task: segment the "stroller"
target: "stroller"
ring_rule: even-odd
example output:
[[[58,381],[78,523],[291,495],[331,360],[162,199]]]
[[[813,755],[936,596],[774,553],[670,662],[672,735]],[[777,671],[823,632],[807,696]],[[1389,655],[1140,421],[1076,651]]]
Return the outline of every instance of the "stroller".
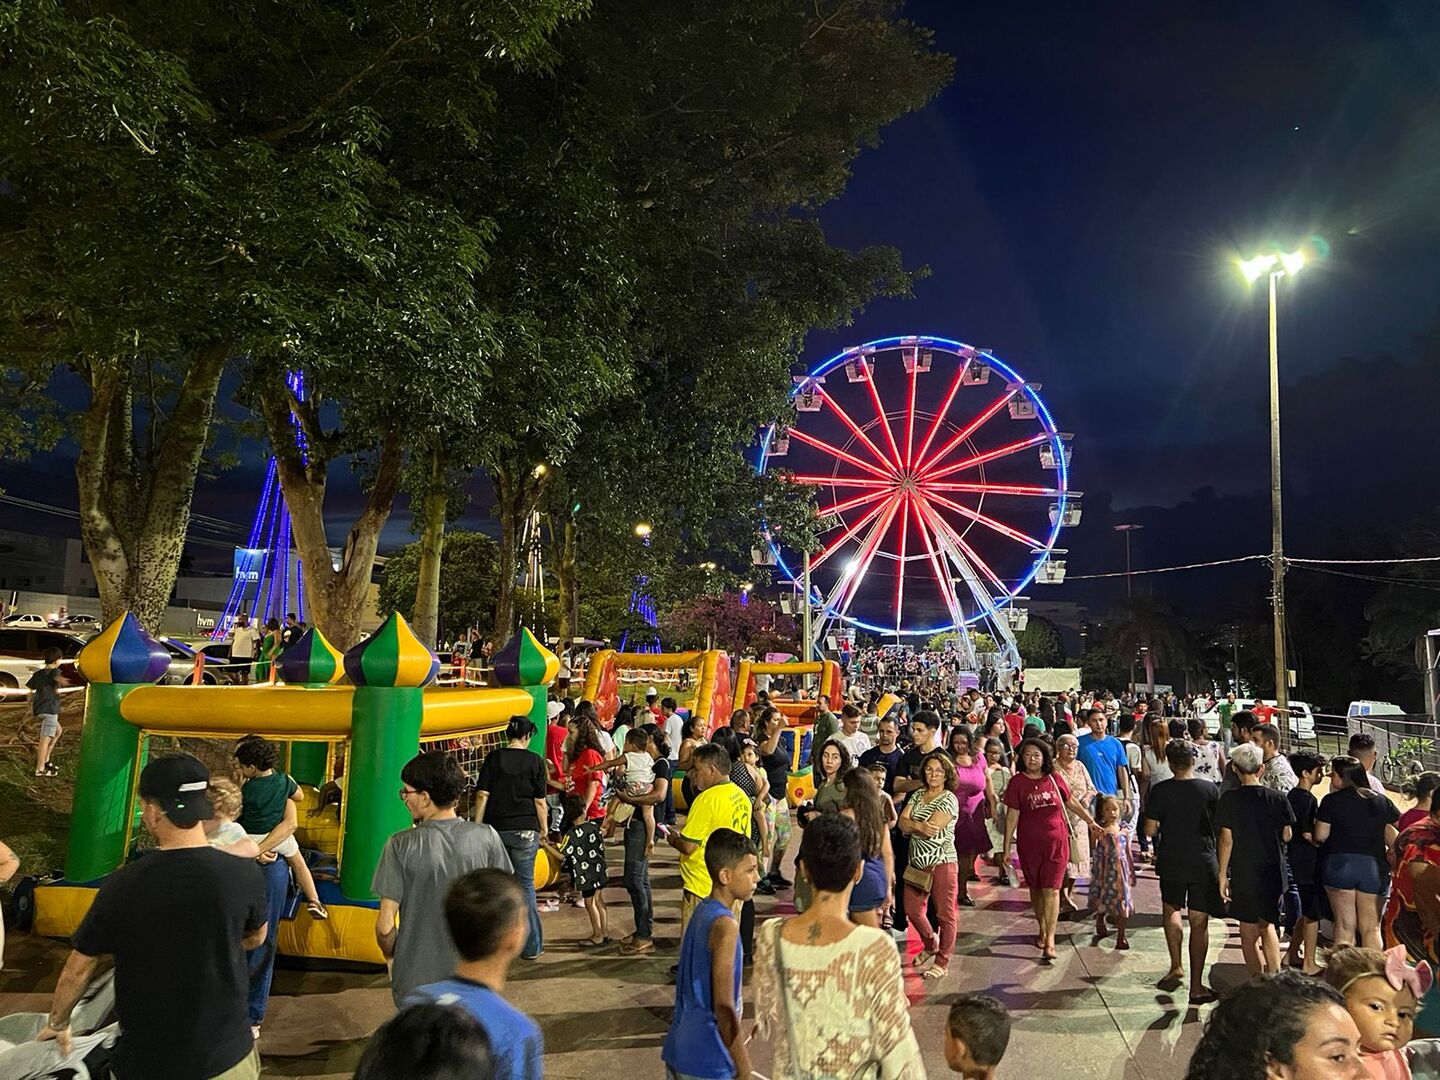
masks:
[[[72,1012],[71,1023],[73,1046],[70,1055],[64,1055],[55,1041],[35,1042],[35,1037],[44,1027],[47,1016],[44,1012],[18,1013],[0,1017],[0,1080],[108,1080],[112,1075],[110,1067],[120,1035],[119,1026],[115,1019],[114,973],[112,969],[96,979]]]

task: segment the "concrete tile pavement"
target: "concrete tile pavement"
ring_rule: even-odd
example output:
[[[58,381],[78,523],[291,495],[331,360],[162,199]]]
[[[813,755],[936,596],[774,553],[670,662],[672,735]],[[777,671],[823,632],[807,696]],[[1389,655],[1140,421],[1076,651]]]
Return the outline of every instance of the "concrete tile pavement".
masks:
[[[948,978],[933,983],[906,975],[912,1019],[931,1077],[945,1076],[943,1033],[948,1008],[957,993],[982,990],[996,995],[1010,1006],[1016,1025],[1001,1077],[1057,1075],[1139,1080],[1182,1076],[1208,1008],[1189,1010],[1182,991],[1169,995],[1154,986],[1168,966],[1159,920],[1158,886],[1148,867],[1141,867],[1129,952],[1115,952],[1112,937],[1092,946],[1093,920],[1062,922],[1060,958],[1052,967],[1039,964],[1025,892],[985,881],[971,887],[978,906],[960,911],[960,938]],[[562,1080],[663,1077],[659,1055],[674,999],[669,974],[678,926],[679,877],[668,848],[652,868],[660,949],[649,957],[623,958],[615,947],[587,951],[574,944],[589,931],[584,911],[570,907],[544,915],[546,954],[535,962],[517,964],[507,993],[541,1024],[546,1039],[546,1076]],[[385,974],[287,969],[279,969],[261,1043],[265,1076],[333,1080],[350,1077],[368,1036],[393,1012]],[[11,939],[0,981],[0,1013],[45,1008],[66,951],[63,944],[19,936]],[[1211,959],[1219,962],[1211,983],[1220,991],[1244,979],[1234,925],[1212,924]],[[621,888],[606,890],[613,938],[632,929],[628,899]],[[760,919],[790,911],[787,896],[757,898]],[[753,1047],[756,1070],[768,1076],[771,1052],[759,1044]],[[613,880],[619,881],[620,850],[611,848]],[[919,948],[913,936],[906,944],[907,962]]]

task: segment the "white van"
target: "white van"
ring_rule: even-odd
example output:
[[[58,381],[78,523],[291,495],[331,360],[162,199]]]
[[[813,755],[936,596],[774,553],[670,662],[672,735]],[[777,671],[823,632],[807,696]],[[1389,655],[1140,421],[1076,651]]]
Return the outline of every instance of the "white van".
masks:
[[[1290,733],[1293,739],[1308,741],[1315,739],[1315,723],[1312,708],[1307,702],[1291,700],[1289,704],[1290,716]],[[1207,732],[1213,737],[1220,737],[1220,719],[1218,709],[1213,708],[1199,717],[1206,723]],[[1258,699],[1239,698],[1235,703],[1238,710],[1251,710],[1258,703],[1275,706],[1275,699]]]
[[[1405,710],[1393,703],[1382,701],[1360,700],[1350,702],[1347,711],[1347,718],[1382,716],[1406,716]]]

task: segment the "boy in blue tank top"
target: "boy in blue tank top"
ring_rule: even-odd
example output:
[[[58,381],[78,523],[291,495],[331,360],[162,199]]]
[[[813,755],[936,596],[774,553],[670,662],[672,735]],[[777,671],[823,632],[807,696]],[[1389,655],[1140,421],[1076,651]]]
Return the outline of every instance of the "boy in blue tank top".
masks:
[[[710,833],[703,856],[712,885],[709,895],[696,908],[686,928],[681,945],[676,986],[676,1009],[661,1053],[669,1080],[730,1080],[751,1075],[741,1026],[741,945],[735,911],[754,894],[760,877],[756,846],[748,837],[725,827]]]

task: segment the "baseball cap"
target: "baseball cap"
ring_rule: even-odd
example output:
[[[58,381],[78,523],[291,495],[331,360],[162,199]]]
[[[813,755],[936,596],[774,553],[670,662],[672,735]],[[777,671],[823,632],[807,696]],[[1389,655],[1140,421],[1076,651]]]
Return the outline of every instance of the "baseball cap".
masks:
[[[161,757],[151,761],[142,771],[139,783],[139,796],[156,802],[174,825],[180,828],[189,828],[214,816],[208,794],[210,775],[205,765],[195,757],[185,754],[178,754]]]
[[[552,700],[547,703],[547,718],[553,720],[559,716],[564,710],[564,704],[557,700]]]

